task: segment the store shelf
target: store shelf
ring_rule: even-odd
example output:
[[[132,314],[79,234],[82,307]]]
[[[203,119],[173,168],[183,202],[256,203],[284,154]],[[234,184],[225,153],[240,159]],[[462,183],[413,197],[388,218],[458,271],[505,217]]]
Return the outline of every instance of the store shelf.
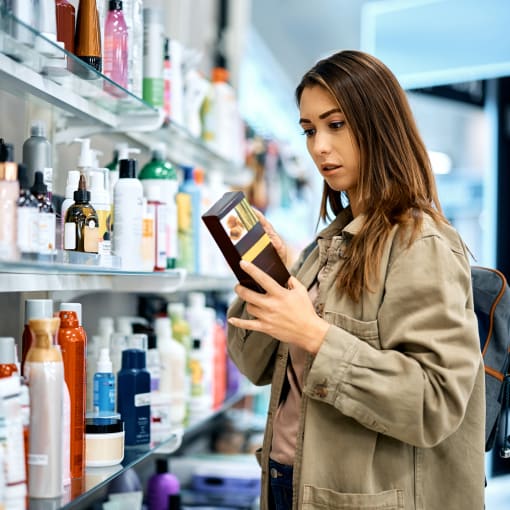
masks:
[[[186,276],[186,271],[182,269],[169,270],[160,272],[135,272],[112,268],[90,265],[59,262],[52,262],[47,260],[31,261],[20,260],[14,261],[8,261],[2,260],[0,264],[0,292],[6,292],[67,291],[77,293],[86,293],[96,291],[135,292],[174,292],[183,286]]]
[[[11,93],[35,96],[83,120],[118,130],[134,129],[150,131],[160,128],[163,118],[163,113],[127,91],[79,59],[16,18],[10,13],[0,7],[0,87]]]

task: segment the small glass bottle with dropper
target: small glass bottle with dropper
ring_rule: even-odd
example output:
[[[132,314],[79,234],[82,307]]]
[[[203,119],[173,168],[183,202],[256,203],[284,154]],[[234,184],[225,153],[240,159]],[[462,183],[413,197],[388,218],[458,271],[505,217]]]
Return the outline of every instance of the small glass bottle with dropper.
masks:
[[[85,175],[81,174],[80,177],[78,187],[73,196],[75,203],[68,208],[66,213],[64,229],[64,249],[67,250],[91,253],[98,253],[99,230],[98,228],[99,222],[97,214],[94,208],[90,203],[90,193],[87,189]]]

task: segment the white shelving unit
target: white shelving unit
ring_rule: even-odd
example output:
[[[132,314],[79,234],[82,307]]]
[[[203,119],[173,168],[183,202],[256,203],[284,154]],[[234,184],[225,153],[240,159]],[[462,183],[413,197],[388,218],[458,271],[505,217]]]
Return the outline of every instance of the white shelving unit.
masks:
[[[27,99],[34,97],[59,110],[64,119],[56,135],[55,143],[64,143],[83,133],[122,133],[149,147],[157,140],[165,142],[173,159],[189,161],[222,171],[226,182],[232,185],[245,185],[251,178],[251,171],[236,166],[215,154],[201,141],[194,138],[183,128],[174,124],[163,127],[163,113],[134,96],[36,32],[0,8],[0,90]],[[182,269],[153,273],[137,273],[92,265],[45,261],[0,261],[0,294],[46,293],[50,297],[67,298],[98,292],[142,293],[146,292],[169,293],[192,290],[225,290],[233,288],[233,279],[188,276]],[[136,465],[155,452],[171,453],[178,448],[185,430],[176,430],[164,441],[142,450],[126,450],[126,456],[119,471],[90,487],[85,481],[79,481],[80,487],[72,486],[72,495],[60,501],[31,501],[29,509],[50,508],[80,509],[88,508],[91,502],[100,497],[105,486],[122,472]],[[105,91],[105,83],[117,91],[114,97]],[[21,312],[6,308],[5,313],[19,316]],[[28,45],[17,40],[21,33],[24,41],[31,41]],[[17,300],[9,301],[9,305],[17,306]],[[49,47],[54,57],[46,55]],[[46,52],[37,51],[38,47],[46,48]]]

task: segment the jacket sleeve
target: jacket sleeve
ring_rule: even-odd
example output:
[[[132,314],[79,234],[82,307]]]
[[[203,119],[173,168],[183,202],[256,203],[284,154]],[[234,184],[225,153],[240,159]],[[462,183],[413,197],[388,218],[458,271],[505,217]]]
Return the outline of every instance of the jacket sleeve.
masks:
[[[310,370],[304,390],[311,398],[328,402],[345,415],[353,418],[366,427],[419,447],[430,447],[436,445],[455,431],[461,424],[482,362],[476,318],[472,305],[472,295],[469,263],[465,253],[455,251],[439,236],[430,236],[419,239],[397,256],[387,271],[384,295],[377,321],[380,350],[340,327],[331,325]]]
[[[279,341],[262,333],[241,329],[228,325],[227,344],[228,353],[238,368],[250,381],[256,385],[265,385],[271,383],[276,355],[279,345]],[[230,306],[226,317],[237,317],[245,319],[252,318],[245,310],[245,302],[237,298]],[[294,276],[303,263],[310,250],[305,249],[289,272]]]

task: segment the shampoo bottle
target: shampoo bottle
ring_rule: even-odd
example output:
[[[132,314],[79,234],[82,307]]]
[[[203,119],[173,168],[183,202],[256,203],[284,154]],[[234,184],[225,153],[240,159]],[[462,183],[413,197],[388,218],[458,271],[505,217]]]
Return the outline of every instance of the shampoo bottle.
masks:
[[[178,189],[178,180],[176,170],[166,159],[166,148],[164,142],[153,145],[151,159],[141,170],[138,177],[142,184],[144,190],[144,194],[147,198],[156,196],[159,192],[160,202],[166,203],[166,212],[167,216],[166,223],[166,268],[171,269],[175,268],[178,254],[177,213],[176,196]],[[154,188],[158,190],[153,193]]]
[[[73,311],[59,311],[60,327],[58,333],[58,342],[61,347],[64,367],[64,375],[70,396],[70,406],[72,410],[70,424],[71,435],[70,444],[70,462],[72,478],[80,478],[84,475],[85,457],[85,444],[84,437],[86,395],[85,391],[86,371],[85,367],[86,351],[86,341],[79,326],[77,314]]]
[[[50,143],[46,136],[46,125],[44,121],[40,120],[36,120],[32,122],[30,130],[30,137],[25,140],[22,147],[22,162],[27,168],[29,182],[33,182],[35,178],[35,172],[39,171],[43,173],[44,180],[47,186],[47,179],[49,174],[52,173],[52,148]]]
[[[0,259],[11,259],[17,257],[17,243],[16,239],[17,229],[17,202],[19,194],[19,183],[17,180],[17,166],[14,162],[14,150],[12,144],[5,143],[0,138]]]
[[[126,446],[146,445],[150,444],[150,375],[146,368],[145,351],[138,349],[127,349],[122,352],[122,367],[118,374],[117,409],[125,425],[125,442]]]
[[[64,48],[69,52],[74,53],[75,37],[75,8],[71,3],[66,0],[55,0],[56,12],[57,34],[57,40],[64,43]]]
[[[128,73],[128,32],[122,8],[123,4],[121,0],[109,0],[108,9],[104,33],[104,74],[113,81],[125,89],[127,89]],[[126,95],[124,91],[106,81],[104,85],[105,90],[113,95],[120,96]]]
[[[29,496],[33,498],[56,498],[62,494],[62,469],[63,397],[64,371],[61,353],[53,344],[53,339],[60,321],[57,317],[50,319],[32,319],[29,324],[35,337],[34,342],[27,355],[25,369],[29,385],[31,409],[29,452]]]
[[[113,248],[114,255],[121,256],[121,269],[139,271],[142,265],[141,261],[143,216],[143,188],[141,183],[136,177],[136,160],[130,159],[122,159],[120,163],[119,179],[115,186],[114,193],[114,215]]]
[[[143,14],[143,99],[154,107],[163,108],[164,83],[163,85],[164,39],[163,12],[158,7],[144,7]]]
[[[64,232],[64,249],[68,250],[91,253],[98,253],[98,241],[99,229],[98,231],[99,220],[96,212],[90,203],[90,193],[86,188],[86,182],[85,177],[82,173],[80,176],[78,188],[74,193],[74,204],[69,207],[66,212]]]

